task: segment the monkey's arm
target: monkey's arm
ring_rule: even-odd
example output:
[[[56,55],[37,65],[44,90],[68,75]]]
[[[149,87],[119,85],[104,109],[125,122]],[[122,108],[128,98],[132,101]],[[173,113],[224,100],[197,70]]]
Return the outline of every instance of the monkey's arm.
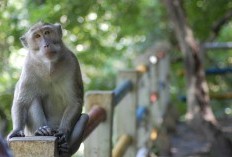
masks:
[[[25,106],[22,102],[18,102],[14,104],[12,108],[12,114],[13,118],[12,116],[13,124],[13,130],[23,130],[25,126],[26,121],[26,117],[27,113],[26,108],[23,106]]]
[[[8,138],[10,138],[20,136],[25,136],[23,131],[26,123],[27,111],[27,107],[28,107],[30,103],[27,98],[26,100],[25,93],[26,95],[25,89],[21,89],[19,86],[21,85],[17,85],[15,90],[13,103],[11,111],[13,124],[13,131],[9,134]]]
[[[13,130],[8,136],[8,138],[17,137],[21,137],[25,136],[23,131],[26,123],[26,119],[27,111],[24,103],[19,100],[18,101],[16,97],[13,104],[11,111],[13,124]]]
[[[81,114],[82,110],[82,105],[83,101],[79,99],[80,100],[76,100],[74,104],[74,101],[73,103],[68,105],[65,110],[59,127],[59,131],[63,132],[68,139],[73,129]]]
[[[24,136],[24,132],[23,130],[26,122],[26,118],[25,115],[27,114],[25,109],[23,108],[23,104],[19,103],[13,105],[14,107],[12,108],[12,112],[13,118],[12,116],[13,124],[13,131],[9,134],[8,138],[17,137],[24,137],[25,135]]]

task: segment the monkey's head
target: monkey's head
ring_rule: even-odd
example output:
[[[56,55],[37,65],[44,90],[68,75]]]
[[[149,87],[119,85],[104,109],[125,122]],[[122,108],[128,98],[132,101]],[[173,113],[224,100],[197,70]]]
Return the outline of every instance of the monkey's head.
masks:
[[[62,36],[62,29],[60,24],[52,24],[40,22],[30,28],[20,39],[24,47],[28,48],[30,53],[37,58],[42,60],[43,61],[53,62],[59,59],[60,56],[62,56],[63,51],[61,51],[63,47]]]

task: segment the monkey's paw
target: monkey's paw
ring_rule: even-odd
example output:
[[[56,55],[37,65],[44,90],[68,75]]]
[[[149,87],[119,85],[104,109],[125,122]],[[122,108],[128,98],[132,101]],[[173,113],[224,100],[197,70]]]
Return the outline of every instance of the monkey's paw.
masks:
[[[9,139],[13,137],[25,137],[24,131],[22,130],[14,130],[9,134],[7,139]]]
[[[58,130],[56,134],[54,136],[58,138],[58,150],[60,155],[64,155],[69,153],[69,149],[68,145],[67,138],[66,134],[60,130]]]
[[[36,135],[34,136],[52,136],[56,134],[56,131],[53,129],[47,126],[44,126],[40,127],[40,128],[36,130],[34,134]]]
[[[69,153],[69,148],[67,142],[63,143],[59,143],[58,141],[58,150],[60,155],[70,154]]]

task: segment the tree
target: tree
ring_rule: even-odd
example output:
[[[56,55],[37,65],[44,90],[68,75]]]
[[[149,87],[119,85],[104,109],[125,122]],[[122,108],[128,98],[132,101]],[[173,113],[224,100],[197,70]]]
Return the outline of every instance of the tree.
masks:
[[[213,156],[222,156],[227,157],[232,156],[232,150],[231,152],[232,145],[231,141],[225,137],[223,133],[218,126],[218,124],[211,107],[209,103],[209,96],[208,87],[205,75],[202,58],[203,50],[197,41],[195,37],[192,29],[187,22],[183,9],[181,5],[180,0],[165,0],[165,5],[169,14],[170,19],[173,24],[174,30],[176,34],[178,42],[184,57],[185,70],[186,74],[187,90],[187,103],[188,107],[187,118],[191,122],[192,126],[197,130],[202,129],[208,139],[212,144]]]
[[[165,0],[165,4],[167,8],[170,18],[173,24],[174,28],[180,47],[184,57],[185,70],[186,74],[187,90],[187,99],[188,109],[187,118],[191,120],[198,120],[199,117],[216,125],[216,119],[212,111],[211,107],[209,103],[209,95],[207,82],[205,78],[205,74],[201,54],[203,53],[201,48],[194,36],[193,31],[187,22],[185,16],[178,0]]]

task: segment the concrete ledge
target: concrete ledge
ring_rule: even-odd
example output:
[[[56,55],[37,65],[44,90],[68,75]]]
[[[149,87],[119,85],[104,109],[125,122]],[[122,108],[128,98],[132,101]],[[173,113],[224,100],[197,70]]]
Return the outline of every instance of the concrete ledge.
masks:
[[[58,157],[57,148],[57,144],[56,137],[50,136],[31,136],[29,137],[15,137],[10,139],[9,142],[10,149],[11,149],[14,155],[14,157]]]

